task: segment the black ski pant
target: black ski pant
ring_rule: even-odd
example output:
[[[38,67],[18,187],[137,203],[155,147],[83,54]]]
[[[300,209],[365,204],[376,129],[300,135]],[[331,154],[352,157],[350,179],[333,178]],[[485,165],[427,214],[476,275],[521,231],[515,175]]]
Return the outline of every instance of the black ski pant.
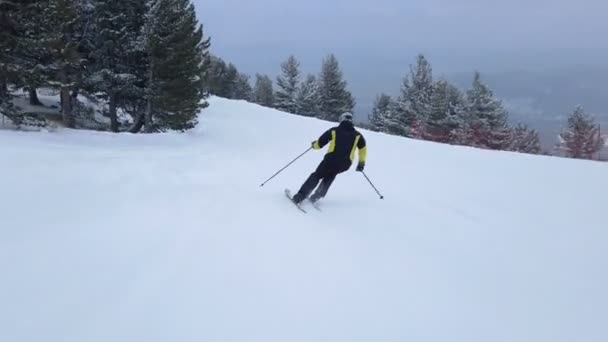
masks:
[[[303,200],[309,196],[316,187],[317,189],[311,199],[315,200],[325,197],[330,187],[337,175],[346,171],[350,168],[351,164],[350,160],[343,161],[328,159],[324,159],[317,168],[308,178],[304,183],[298,192],[297,197],[298,195],[299,200]]]

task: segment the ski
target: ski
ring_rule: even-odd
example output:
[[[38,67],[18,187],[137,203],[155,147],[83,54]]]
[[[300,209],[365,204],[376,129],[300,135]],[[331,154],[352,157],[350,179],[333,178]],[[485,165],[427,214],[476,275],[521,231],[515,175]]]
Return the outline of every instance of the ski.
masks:
[[[307,213],[300,205],[295,203],[292,198],[291,193],[292,192],[288,189],[284,189],[286,190],[284,191],[286,196],[292,204],[296,206],[298,209],[304,213]]]
[[[309,201],[314,209],[315,209],[320,212],[322,212],[322,210],[319,203],[318,204],[318,200],[317,202],[313,202],[309,200]]]

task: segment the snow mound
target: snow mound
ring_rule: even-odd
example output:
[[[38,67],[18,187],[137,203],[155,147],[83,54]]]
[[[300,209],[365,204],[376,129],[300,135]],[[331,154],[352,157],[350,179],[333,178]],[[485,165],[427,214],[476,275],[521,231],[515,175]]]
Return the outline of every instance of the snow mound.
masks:
[[[381,201],[360,173],[352,170],[338,177],[322,205],[322,212],[301,213],[283,196],[283,188],[297,189],[322,158],[322,152],[310,152],[263,188],[258,185],[300,153],[331,124],[327,122],[287,114],[243,102],[212,98],[197,130],[184,134],[135,135],[63,130],[53,134],[0,131],[0,304],[0,341],[130,341],[267,341],[435,341],[602,342],[608,340],[608,234],[603,196],[608,192],[608,164],[439,145],[363,131],[368,142],[367,173],[386,197]]]

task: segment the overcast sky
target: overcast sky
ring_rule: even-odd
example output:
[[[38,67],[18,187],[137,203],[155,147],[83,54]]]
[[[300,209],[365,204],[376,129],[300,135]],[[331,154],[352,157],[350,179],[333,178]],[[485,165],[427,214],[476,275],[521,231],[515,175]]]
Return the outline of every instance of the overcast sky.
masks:
[[[370,88],[389,92],[399,86],[399,82],[417,53],[426,53],[437,73],[468,71],[475,69],[486,72],[547,68],[575,65],[608,64],[608,1],[602,0],[392,0],[195,0],[199,17],[212,41],[213,52],[236,64],[241,71],[252,74],[256,72],[275,74],[279,71],[279,63],[292,53],[301,61],[303,72],[317,72],[322,58],[329,52],[336,54],[357,97],[372,96]]]

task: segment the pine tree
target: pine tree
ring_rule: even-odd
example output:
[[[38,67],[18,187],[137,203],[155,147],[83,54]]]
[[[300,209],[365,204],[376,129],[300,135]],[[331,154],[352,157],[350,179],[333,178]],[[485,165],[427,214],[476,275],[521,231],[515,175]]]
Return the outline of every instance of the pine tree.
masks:
[[[57,76],[51,81],[59,87],[63,121],[64,125],[68,127],[75,127],[75,119],[73,113],[75,102],[72,92],[77,93],[77,86],[81,80],[84,55],[81,49],[84,35],[88,32],[88,24],[81,21],[85,17],[81,15],[84,8],[82,3],[68,0],[49,0],[43,12],[44,19],[41,23],[44,31],[42,40],[46,42],[51,63],[49,72]]]
[[[275,96],[275,107],[280,110],[290,113],[296,113],[297,109],[297,95],[299,82],[300,72],[299,70],[300,64],[294,56],[290,56],[286,61],[281,64],[282,75],[277,77],[277,90]]]
[[[127,25],[126,30],[133,32],[133,35],[128,37],[130,44],[126,52],[125,60],[122,61],[128,73],[127,82],[121,90],[118,103],[120,108],[126,113],[134,118],[133,125],[127,130],[132,133],[137,133],[144,127],[148,106],[149,99],[151,94],[148,82],[151,75],[151,66],[146,34],[149,7],[148,0],[136,0],[131,2],[130,9],[128,15],[130,19]],[[209,63],[208,56],[204,52],[205,63]],[[147,125],[146,128],[152,128]]]
[[[469,122],[468,124],[469,138],[472,146],[487,148],[497,150],[507,150],[511,144],[511,131],[507,122],[507,114],[502,105],[501,101],[496,98],[490,88],[482,82],[480,74],[476,71],[471,90],[467,90],[466,105],[466,109]]]
[[[274,104],[274,96],[273,85],[272,81],[269,76],[265,75],[256,74],[256,80],[253,91],[253,98],[254,102],[263,106],[268,107],[272,107]]]
[[[163,130],[186,130],[194,127],[197,123],[197,114],[203,108],[207,107],[204,79],[204,62],[208,53],[209,39],[203,40],[203,26],[198,24],[193,4],[188,0],[150,0],[144,29],[145,35],[145,44],[149,59],[148,92],[148,105],[145,123],[146,131],[150,131],[156,128]]]
[[[346,112],[353,112],[355,105],[355,101],[351,94],[347,89],[347,82],[343,79],[343,75],[340,69],[338,61],[335,56],[332,54],[323,60],[321,75],[319,77],[319,98],[320,110],[319,118],[330,121],[338,121],[339,116]]]
[[[599,126],[595,124],[593,117],[586,113],[580,105],[573,112],[568,119],[566,130],[559,135],[560,142],[558,146],[568,157],[582,159],[592,159],[594,154],[600,151],[605,143],[604,139],[600,134]]]
[[[18,37],[14,42],[11,51],[12,58],[18,69],[12,81],[16,88],[25,88],[29,90],[30,98],[30,104],[35,105],[41,105],[37,95],[36,88],[45,85],[49,79],[49,74],[46,70],[47,66],[50,62],[49,58],[48,47],[42,39],[44,36],[44,24],[45,18],[43,12],[48,5],[48,1],[27,0],[19,2],[19,6],[14,6],[19,10],[15,11],[9,11],[9,16],[12,12],[12,22],[17,25],[12,26]]]
[[[464,99],[459,89],[445,80],[440,80],[434,83],[431,98],[431,105],[429,115],[426,121],[423,137],[428,140],[444,143],[453,143],[457,141],[457,132],[464,124]]]
[[[251,101],[253,97],[253,90],[249,82],[249,76],[245,74],[239,73],[236,80],[233,95],[233,99]]]
[[[445,123],[450,133],[449,139],[448,143],[455,144],[459,144],[459,133],[466,125],[467,120],[466,105],[466,100],[464,94],[455,86],[449,83],[448,84],[448,95],[450,107],[449,114]]]
[[[8,84],[10,83],[17,88],[22,88],[35,83],[41,83],[44,76],[61,74],[68,68],[60,69],[65,66],[65,60],[60,57],[66,57],[73,53],[76,49],[73,43],[74,28],[76,24],[76,5],[66,1],[37,1],[32,0],[28,1],[0,1],[0,97],[8,96]],[[70,126],[70,114],[68,110],[64,110],[64,121]],[[53,61],[52,52],[62,52]],[[54,79],[52,84],[61,84]],[[3,102],[6,107],[8,103],[5,99]],[[63,109],[69,109],[68,105]]]
[[[18,22],[15,17],[20,8],[16,2],[4,2],[0,1],[0,80],[3,84],[0,84],[0,92],[7,90],[7,84],[9,80],[9,74],[15,73],[14,72],[16,62],[14,54],[14,50],[17,44],[19,37],[18,26]]]
[[[50,62],[48,58],[48,36],[43,34],[48,26],[44,23],[49,19],[42,13],[48,6],[48,1],[34,0],[25,0],[23,1],[0,1],[0,112],[18,126],[22,124],[42,126],[46,124],[45,120],[19,112],[12,102],[12,96],[9,90],[9,84],[16,89],[27,87],[30,91],[30,102],[35,105],[40,104],[36,95],[35,86],[47,80],[49,74],[45,72]]]
[[[427,140],[444,143],[448,142],[450,139],[450,130],[447,126],[446,122],[450,114],[451,106],[448,91],[448,82],[441,80],[436,82],[431,97],[431,105],[429,115],[426,121],[423,137]]]
[[[118,132],[117,108],[129,106],[124,102],[131,94],[135,93],[141,96],[141,89],[137,86],[142,83],[141,63],[144,56],[138,46],[139,33],[144,23],[142,19],[145,12],[145,1],[101,0],[93,0],[94,12],[94,46],[91,54],[95,61],[91,68],[93,72],[89,79],[89,85],[109,103],[109,114],[111,121],[111,131]]]
[[[237,67],[233,63],[228,63],[216,56],[210,56],[205,63],[205,71],[204,75],[205,85],[205,90],[210,94],[229,99],[250,100],[254,100],[255,97],[254,90],[249,82],[249,76],[238,71]]]
[[[317,80],[314,75],[308,75],[304,81],[301,85],[298,91],[296,100],[297,104],[297,114],[308,116],[317,116],[319,112],[319,89]]]
[[[392,98],[388,95],[382,93],[376,97],[372,111],[369,117],[370,129],[375,131],[388,133],[392,133],[394,129],[392,122],[394,116],[395,104]]]
[[[512,142],[510,150],[512,151],[525,153],[532,154],[541,154],[542,149],[538,132],[535,130],[530,128],[526,125],[519,123],[513,130],[513,135]]]
[[[224,60],[216,56],[210,56],[206,72],[206,83],[207,91],[212,94],[217,96],[226,98],[230,98],[232,94],[233,84],[230,84],[230,87],[226,86],[226,78],[228,67]]]
[[[221,93],[225,93],[227,98],[232,99],[236,97],[235,91],[237,82],[238,82],[239,72],[235,65],[231,63],[229,63],[226,68],[226,70],[220,84]]]
[[[10,118],[15,115],[15,111],[12,105],[11,98],[8,87],[9,81],[17,74],[18,68],[12,52],[17,44],[18,36],[17,21],[14,20],[14,16],[18,9],[17,4],[12,2],[0,2],[0,116],[4,115]]]
[[[410,66],[410,72],[404,79],[401,89],[401,93],[397,101],[397,107],[399,123],[402,127],[402,135],[413,137],[422,137],[425,124],[430,114],[433,89],[433,84],[432,67],[426,58],[422,54],[417,57],[416,67]]]

